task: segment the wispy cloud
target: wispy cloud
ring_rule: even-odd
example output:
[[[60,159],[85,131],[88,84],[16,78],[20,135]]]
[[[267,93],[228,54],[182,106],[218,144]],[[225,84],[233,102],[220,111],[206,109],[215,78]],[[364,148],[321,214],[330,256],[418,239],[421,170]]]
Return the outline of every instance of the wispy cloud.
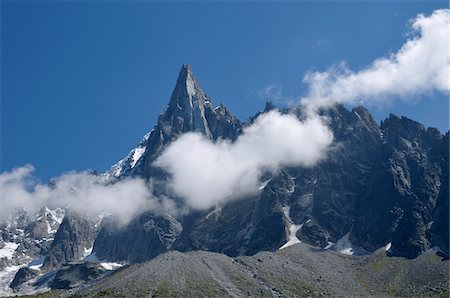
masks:
[[[257,92],[257,96],[263,100],[267,102],[272,102],[274,103],[282,101],[284,98],[281,86],[277,84],[271,84],[267,86],[266,86]]]
[[[145,183],[143,179],[127,179],[111,184],[106,183],[104,177],[90,174],[86,172],[64,174],[56,179],[49,185],[39,184],[33,174],[34,168],[29,165],[0,174],[0,222],[7,219],[10,214],[19,209],[32,213],[42,207],[70,209],[82,216],[89,218],[95,217],[102,213],[109,214],[118,220],[122,225],[126,223],[139,213],[149,210],[156,212],[175,212],[174,203],[165,198],[157,198],[152,195],[152,186]]]
[[[303,104],[311,108],[316,108],[331,105],[337,103],[364,103],[368,104],[389,101],[399,97],[405,100],[421,94],[437,91],[448,93],[450,89],[450,63],[448,41],[449,43],[449,9],[435,10],[431,15],[427,16],[421,14],[411,21],[411,28],[410,37],[398,51],[376,60],[364,69],[355,72],[348,68],[345,63],[338,64],[328,70],[308,73],[303,80],[309,85],[309,92],[302,100]]]

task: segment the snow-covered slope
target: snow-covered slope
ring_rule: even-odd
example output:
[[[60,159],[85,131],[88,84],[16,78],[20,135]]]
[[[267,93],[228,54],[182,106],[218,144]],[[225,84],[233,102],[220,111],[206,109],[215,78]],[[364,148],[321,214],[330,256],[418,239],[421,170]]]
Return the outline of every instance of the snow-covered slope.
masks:
[[[19,211],[11,215],[4,223],[0,224],[0,296],[7,296],[13,294],[12,290],[9,285],[20,268],[27,267],[38,271],[42,265],[44,258],[54,238],[56,232],[63,219],[65,212],[61,209],[51,210],[45,207],[35,214],[29,214],[24,211]]]
[[[143,137],[136,147],[130,151],[126,157],[119,161],[111,167],[109,171],[103,174],[109,179],[119,178],[121,176],[125,176],[137,165],[140,160],[146,149],[147,143],[152,131],[143,136]]]

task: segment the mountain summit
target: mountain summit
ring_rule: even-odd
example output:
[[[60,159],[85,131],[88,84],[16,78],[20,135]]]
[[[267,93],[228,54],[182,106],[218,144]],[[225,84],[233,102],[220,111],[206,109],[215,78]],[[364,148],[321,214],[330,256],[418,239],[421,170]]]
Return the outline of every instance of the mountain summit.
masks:
[[[156,175],[160,171],[152,166],[153,161],[165,146],[182,134],[188,132],[199,132],[209,139],[214,140],[219,138],[228,139],[235,139],[240,131],[241,127],[240,121],[233,115],[222,104],[216,107],[214,106],[211,98],[205,93],[196,79],[191,69],[190,65],[183,65],[180,71],[168,105],[165,111],[159,115],[157,124],[151,132],[145,135],[136,148],[131,151],[126,158],[120,161],[111,168],[109,175],[118,178],[126,176],[142,176],[146,178]]]
[[[173,130],[178,133],[179,132],[196,131],[203,133],[208,139],[213,139],[212,133],[206,116],[206,111],[213,110],[211,99],[205,94],[197,80],[194,77],[189,65],[183,65],[181,69],[167,109],[163,115],[167,116],[162,119],[167,124],[165,127],[167,135],[171,134]]]

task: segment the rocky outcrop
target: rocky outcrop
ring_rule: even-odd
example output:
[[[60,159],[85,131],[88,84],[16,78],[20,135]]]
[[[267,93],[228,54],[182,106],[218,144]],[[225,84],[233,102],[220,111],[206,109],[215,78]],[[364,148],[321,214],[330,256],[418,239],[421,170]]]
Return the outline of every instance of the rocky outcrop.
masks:
[[[121,226],[112,220],[105,222],[95,241],[93,251],[98,258],[113,261],[125,261],[133,263],[150,259],[161,253],[171,249],[174,242],[182,230],[182,226],[176,219],[169,215],[165,215],[159,216],[148,213],[144,213],[125,226]]]
[[[107,270],[100,265],[95,263],[88,262],[84,263],[71,262],[62,266],[56,274],[54,279],[51,284],[51,289],[69,289],[77,287],[83,284],[96,279],[106,274]]]
[[[38,276],[40,271],[32,269],[28,267],[23,267],[18,270],[18,271],[14,277],[14,278],[10,284],[10,286],[13,290],[17,290],[22,284]]]

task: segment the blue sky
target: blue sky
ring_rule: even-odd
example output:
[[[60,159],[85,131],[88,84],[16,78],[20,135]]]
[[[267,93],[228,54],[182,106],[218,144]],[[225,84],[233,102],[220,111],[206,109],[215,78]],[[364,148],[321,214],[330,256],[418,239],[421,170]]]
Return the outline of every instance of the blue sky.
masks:
[[[66,171],[92,169],[103,171],[125,155],[155,123],[168,102],[181,65],[189,63],[200,83],[216,104],[222,102],[243,121],[263,108],[266,99],[260,92],[269,86],[274,86],[281,97],[276,104],[281,106],[298,99],[306,90],[302,80],[305,72],[313,70],[321,71],[341,61],[346,61],[350,69],[359,70],[377,58],[398,50],[405,41],[409,32],[408,21],[419,13],[429,14],[435,9],[447,7],[447,1],[418,1],[342,2],[338,1],[274,2],[137,2],[73,1],[62,3],[52,2],[1,1],[1,171],[29,163],[35,166],[37,176],[45,181]],[[447,96],[436,93],[414,99],[416,103],[397,102],[388,106],[368,107],[378,120],[382,120],[390,113],[407,116],[428,126],[438,127],[442,131],[449,129],[449,102]]]

